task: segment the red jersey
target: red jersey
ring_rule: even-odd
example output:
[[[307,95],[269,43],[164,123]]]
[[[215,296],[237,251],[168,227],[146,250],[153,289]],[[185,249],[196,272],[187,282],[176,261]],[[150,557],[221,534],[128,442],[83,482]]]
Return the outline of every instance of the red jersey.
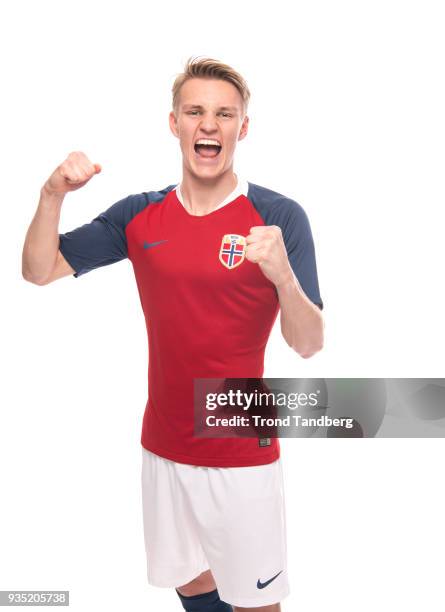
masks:
[[[280,194],[251,183],[246,183],[246,191],[208,214],[198,216],[189,214],[180,201],[174,184],[162,190],[130,195],[114,204],[89,223],[59,236],[61,253],[75,271],[77,277],[96,268],[128,258],[132,264],[146,323],[149,347],[148,396],[143,420],[141,443],[146,449],[170,460],[194,465],[228,467],[258,465],[271,462],[279,458],[279,441],[272,438],[270,446],[260,446],[257,438],[199,438],[194,435],[194,412],[193,389],[195,378],[238,378],[262,376],[266,343],[279,309],[276,287],[264,276],[259,266],[245,259],[243,241],[254,225],[276,225],[281,228],[290,264],[305,294],[321,308],[313,240],[307,215],[298,203]]]

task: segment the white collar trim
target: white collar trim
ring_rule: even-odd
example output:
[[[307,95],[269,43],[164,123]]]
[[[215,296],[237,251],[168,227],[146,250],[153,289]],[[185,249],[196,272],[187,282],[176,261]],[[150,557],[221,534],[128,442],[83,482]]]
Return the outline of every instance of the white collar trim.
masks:
[[[231,202],[241,195],[247,196],[248,190],[248,182],[237,175],[235,175],[237,178],[237,184],[234,190],[217,206],[212,210],[216,210],[222,207]],[[181,204],[185,207],[183,198],[181,190],[181,184],[178,184],[175,189],[177,197]]]

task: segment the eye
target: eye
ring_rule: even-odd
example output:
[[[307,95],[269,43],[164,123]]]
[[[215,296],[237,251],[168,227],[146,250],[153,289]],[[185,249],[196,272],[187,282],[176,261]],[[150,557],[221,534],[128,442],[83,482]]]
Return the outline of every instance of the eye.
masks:
[[[193,115],[193,116],[198,114],[201,111],[195,110],[190,110],[192,111],[187,111],[186,114]]]
[[[229,113],[223,112],[220,113],[223,117],[228,118],[233,116]]]

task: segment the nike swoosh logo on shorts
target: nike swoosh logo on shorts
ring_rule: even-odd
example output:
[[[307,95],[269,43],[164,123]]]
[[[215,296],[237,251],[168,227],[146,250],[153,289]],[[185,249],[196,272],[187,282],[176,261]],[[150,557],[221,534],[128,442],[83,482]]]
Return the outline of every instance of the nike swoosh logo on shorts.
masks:
[[[258,578],[257,584],[257,588],[259,589],[262,589],[266,587],[281,574],[283,570],[281,570],[281,571],[270,579],[262,583]]]
[[[159,240],[161,241],[154,242],[148,243],[150,242],[144,242],[143,246],[145,250],[146,249],[156,246],[167,241],[168,240]]]

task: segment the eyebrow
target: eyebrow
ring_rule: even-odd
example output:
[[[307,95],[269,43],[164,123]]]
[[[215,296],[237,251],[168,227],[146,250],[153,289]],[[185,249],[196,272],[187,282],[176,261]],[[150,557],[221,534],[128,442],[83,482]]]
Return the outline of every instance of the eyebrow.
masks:
[[[193,104],[186,104],[182,107],[185,109],[197,109],[202,110],[205,108],[201,105]],[[237,107],[233,106],[222,106],[218,108],[218,110],[229,111],[235,112],[239,110]]]

